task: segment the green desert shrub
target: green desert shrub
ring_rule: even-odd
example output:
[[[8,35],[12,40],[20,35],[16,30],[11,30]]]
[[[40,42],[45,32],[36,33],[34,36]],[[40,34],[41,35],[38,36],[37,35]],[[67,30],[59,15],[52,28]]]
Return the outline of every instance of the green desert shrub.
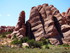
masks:
[[[44,48],[42,47],[48,48],[48,44],[47,46],[46,41],[40,40],[42,41],[36,41],[33,39],[31,40],[29,40],[28,43],[30,46],[30,48]],[[44,45],[45,45],[45,46],[44,47]]]
[[[1,33],[0,36],[2,38],[6,37],[7,34],[11,34],[13,32],[3,32],[5,33]]]
[[[11,44],[21,44],[22,42],[22,41],[18,39],[16,35],[14,34],[12,38],[12,40]]]
[[[40,47],[44,44],[43,43],[42,41],[35,41],[35,47],[38,48],[42,48]]]
[[[29,41],[29,38],[28,37],[25,37],[21,38],[22,43]]]
[[[10,43],[14,44],[21,44],[28,41],[30,39],[27,37],[18,38],[15,34],[12,39],[13,41]]]
[[[47,49],[45,48],[49,49],[49,46],[48,45],[44,45],[40,47],[43,49]]]
[[[43,39],[39,40],[43,42],[43,45],[50,44],[49,40],[45,38],[41,38]]]
[[[68,47],[70,46],[70,45],[66,44],[64,44],[61,46]]]
[[[20,39],[19,41],[16,37],[11,43],[12,44],[21,44],[22,43]]]
[[[33,39],[26,42],[29,44],[30,48],[34,48],[35,44],[35,40]]]
[[[48,48],[48,40],[43,38],[39,41],[35,41],[34,39],[30,39],[27,37],[23,37],[19,39],[15,36],[17,35],[14,35],[13,38],[12,44],[17,44],[28,43],[30,48],[44,48],[42,47]]]

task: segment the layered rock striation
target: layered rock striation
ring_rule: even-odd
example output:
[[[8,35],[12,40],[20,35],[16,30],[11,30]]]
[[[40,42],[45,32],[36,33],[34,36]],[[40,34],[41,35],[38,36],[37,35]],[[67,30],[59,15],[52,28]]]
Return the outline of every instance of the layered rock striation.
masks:
[[[26,32],[25,19],[25,13],[26,12],[22,11],[19,16],[19,18],[16,26],[15,27],[15,28],[12,34],[10,34],[8,35],[14,37],[12,36],[16,35],[16,37],[21,38],[25,36]]]
[[[27,20],[25,24],[25,13],[26,12],[22,11],[19,16],[18,22],[12,34],[11,35],[11,36],[15,35],[20,38],[20,37],[24,37],[27,36],[31,39],[35,39],[37,41],[41,40],[43,38],[48,38],[51,44],[57,45],[60,44],[64,44],[62,43],[66,44],[70,44],[70,7],[67,11],[67,12],[60,13],[58,9],[53,6],[53,5],[44,4],[42,5],[36,6],[31,8],[29,20],[28,18],[28,22]]]
[[[26,26],[27,30],[26,28],[27,34],[28,36],[32,38],[35,38],[36,41],[40,40],[42,38],[49,38],[51,44],[57,44],[55,45],[60,44],[62,44],[66,42],[67,44],[67,41],[70,45],[70,10],[69,8],[67,12],[64,12],[61,14],[58,9],[53,6],[54,5],[42,4],[44,5],[35,6],[37,7],[32,7],[30,14],[30,18],[29,19],[26,23]]]

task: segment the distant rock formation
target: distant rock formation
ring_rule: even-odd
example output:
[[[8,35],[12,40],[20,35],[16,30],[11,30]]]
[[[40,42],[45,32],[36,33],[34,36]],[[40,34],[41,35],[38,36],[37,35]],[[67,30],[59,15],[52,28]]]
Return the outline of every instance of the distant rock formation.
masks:
[[[0,26],[0,34],[7,32],[13,32],[13,31],[15,27],[13,26]]]
[[[70,9],[68,9],[68,11],[61,14],[57,8],[56,8],[52,5],[49,6],[48,4],[42,4],[44,5],[40,5],[36,7],[32,7],[30,14],[30,18],[29,19],[26,23],[26,35],[30,37],[31,38],[35,38],[36,42],[37,41],[44,37],[47,38],[49,38],[51,44],[55,44],[56,45],[65,43],[69,44],[68,43],[70,44]]]

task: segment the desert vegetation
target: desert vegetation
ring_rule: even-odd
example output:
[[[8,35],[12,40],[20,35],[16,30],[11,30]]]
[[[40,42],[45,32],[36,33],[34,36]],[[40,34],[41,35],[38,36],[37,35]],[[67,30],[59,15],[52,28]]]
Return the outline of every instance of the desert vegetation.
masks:
[[[66,52],[66,53],[70,53],[70,45],[67,44],[63,44],[63,45],[52,45],[50,44],[48,39],[42,38],[40,41],[35,41],[34,39],[29,39],[28,37],[23,38],[19,39],[14,35],[13,40],[11,40],[9,39],[7,40],[6,34],[10,34],[10,32],[1,34],[2,37],[0,37],[0,41],[3,41],[6,42],[6,39],[7,41],[10,41],[10,43],[7,42],[6,44],[4,44],[3,45],[0,43],[0,53],[65,53]],[[27,45],[26,46],[22,45],[22,43],[27,43],[28,44],[28,46]],[[9,45],[10,44],[10,46]],[[2,36],[3,35],[3,36]],[[5,36],[4,35],[5,35]],[[3,36],[4,36],[4,37]],[[2,39],[2,40],[1,40]],[[5,39],[5,40],[4,39]],[[8,43],[8,44],[7,44]]]
[[[0,53],[70,53],[70,18],[69,20],[70,16],[70,7],[67,11],[67,12],[60,13],[59,10],[52,5],[44,4],[41,5],[33,7],[32,8],[30,12],[30,15],[29,20],[25,21],[25,11],[21,11],[20,15],[19,16],[18,21],[15,27],[12,27],[8,26],[10,27],[1,26],[0,29]]]

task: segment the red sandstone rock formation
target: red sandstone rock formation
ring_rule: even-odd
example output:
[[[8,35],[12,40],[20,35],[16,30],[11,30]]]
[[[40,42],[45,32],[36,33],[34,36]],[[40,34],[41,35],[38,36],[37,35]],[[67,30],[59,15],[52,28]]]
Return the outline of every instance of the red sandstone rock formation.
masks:
[[[66,23],[63,25],[61,27],[62,32],[64,37],[63,42],[63,43],[70,44],[70,8],[67,10],[68,11],[63,14],[62,12],[63,20],[64,18]]]
[[[2,33],[9,32],[13,32],[13,31],[15,27],[13,26],[0,26],[0,35]]]
[[[26,23],[26,26],[25,23],[25,12],[23,11],[21,12],[19,17],[18,22],[12,34],[11,35],[14,36],[15,35],[19,38],[21,38],[25,36],[26,34],[29,38],[33,38],[37,41],[41,39],[42,38],[48,38],[51,44],[57,45],[60,44],[64,44],[62,43],[66,44],[70,44],[70,8],[66,11],[68,12],[64,12],[61,14],[58,9],[53,6],[54,5],[42,4],[44,5],[40,5],[36,7],[32,7],[30,14],[30,18],[29,19]],[[11,37],[10,35],[8,36]]]
[[[13,37],[15,35],[20,38],[21,36],[21,38],[25,36],[26,31],[25,22],[25,13],[26,12],[22,11],[19,16],[18,22],[17,25],[16,25],[14,30],[12,34],[10,34],[8,35]]]
[[[70,9],[68,9],[68,11],[61,14],[59,11],[60,10],[56,10],[58,9],[56,8],[52,5],[49,6],[48,4],[42,4],[44,5],[40,5],[36,7],[32,7],[30,14],[30,18],[29,19],[26,23],[26,29],[27,27],[26,31],[27,29],[27,35],[32,38],[33,37],[36,39],[34,40],[39,40],[44,37],[46,38],[50,38],[49,39],[51,43],[51,44],[55,44],[56,45],[65,43],[66,42],[62,42],[67,38],[64,38],[68,36],[67,40],[68,40],[69,43],[70,41],[69,37],[70,39]]]

